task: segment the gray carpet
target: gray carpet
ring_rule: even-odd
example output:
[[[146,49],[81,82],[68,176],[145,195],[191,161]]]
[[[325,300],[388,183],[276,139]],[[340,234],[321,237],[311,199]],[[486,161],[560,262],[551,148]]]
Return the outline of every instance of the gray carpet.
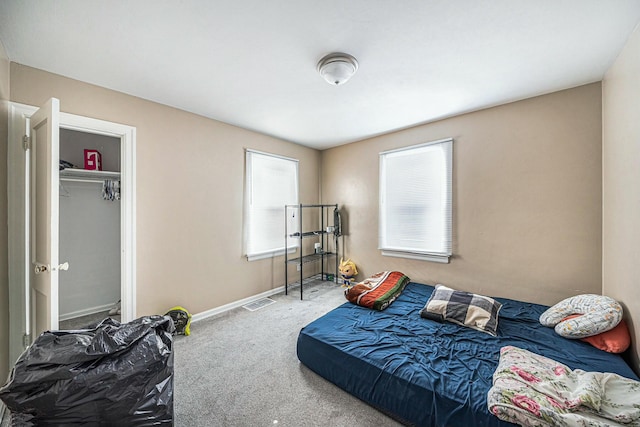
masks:
[[[190,337],[178,336],[175,343],[175,426],[350,426],[400,426],[395,421],[318,376],[300,363],[296,355],[296,342],[299,331],[303,326],[346,301],[340,286],[330,282],[318,282],[304,287],[304,301],[300,301],[298,286],[287,295],[281,294],[270,297],[278,302],[254,312],[239,308],[192,325]]]
[[[181,427],[286,426],[296,427],[317,426],[347,427],[396,426],[400,424],[318,376],[300,363],[296,355],[296,342],[299,331],[305,325],[346,301],[340,286],[330,282],[315,282],[304,286],[304,301],[300,300],[299,287],[291,288],[288,297],[283,293],[270,297],[278,302],[253,312],[240,308],[192,324],[190,336],[177,336],[175,340],[175,392],[174,396],[175,426]],[[8,426],[7,415],[0,426]]]

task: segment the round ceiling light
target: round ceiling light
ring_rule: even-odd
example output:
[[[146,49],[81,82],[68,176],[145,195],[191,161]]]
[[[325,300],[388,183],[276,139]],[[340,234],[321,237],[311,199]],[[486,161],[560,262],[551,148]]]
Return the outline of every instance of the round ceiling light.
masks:
[[[317,69],[321,76],[329,83],[333,85],[341,85],[348,81],[358,69],[358,63],[353,56],[343,53],[331,53],[322,58],[317,65]]]

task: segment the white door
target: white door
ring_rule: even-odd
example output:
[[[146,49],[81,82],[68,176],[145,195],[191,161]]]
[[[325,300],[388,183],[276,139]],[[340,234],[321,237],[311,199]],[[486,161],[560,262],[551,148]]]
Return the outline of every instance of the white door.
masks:
[[[31,267],[30,281],[31,299],[31,334],[34,338],[44,331],[58,328],[58,285],[59,261],[58,256],[59,172],[59,124],[60,120],[59,101],[53,97],[30,118],[30,194],[29,213],[30,223],[29,232]]]
[[[22,104],[10,103],[10,111],[8,159],[9,263],[9,302],[12,312],[9,322],[9,368],[35,337],[44,330],[59,329],[58,264],[59,172],[59,126],[74,130],[117,137],[122,140],[121,159],[121,276],[122,322],[128,322],[136,318],[135,203],[135,151],[136,131],[135,127],[59,112],[59,100],[53,99],[40,109]],[[34,262],[49,267],[36,276]],[[31,149],[25,149],[23,142],[28,134],[31,139]]]

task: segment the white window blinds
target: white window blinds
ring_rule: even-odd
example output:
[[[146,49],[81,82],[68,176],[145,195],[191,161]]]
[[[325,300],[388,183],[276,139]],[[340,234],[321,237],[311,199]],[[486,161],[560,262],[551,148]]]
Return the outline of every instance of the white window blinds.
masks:
[[[286,204],[298,204],[298,160],[247,150],[246,155],[245,206],[245,253],[249,260],[253,260],[283,254],[285,243],[284,229],[285,213],[284,208]],[[296,242],[292,240],[291,247],[295,247]]]
[[[440,262],[448,262],[452,249],[452,138],[380,153],[380,184],[379,247],[384,255],[430,260]]]

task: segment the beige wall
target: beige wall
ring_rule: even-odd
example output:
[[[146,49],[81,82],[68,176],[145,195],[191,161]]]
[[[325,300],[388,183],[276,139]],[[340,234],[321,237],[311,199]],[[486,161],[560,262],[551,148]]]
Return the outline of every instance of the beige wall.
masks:
[[[8,242],[7,213],[7,159],[8,113],[7,102],[10,98],[10,64],[4,47],[0,41],[0,383],[3,384],[8,372],[9,322],[8,283],[8,257],[7,249]]]
[[[137,315],[163,313],[172,306],[182,305],[192,312],[198,313],[284,285],[283,258],[247,262],[242,253],[244,147],[300,159],[300,195],[302,203],[317,203],[319,196],[319,152],[314,150],[141,99],[17,64],[11,63],[11,100],[32,105],[40,105],[51,97],[59,97],[62,111],[135,126],[137,130]]]
[[[640,28],[636,28],[626,45],[611,68],[607,72],[603,81],[603,293],[621,301],[626,311],[625,317],[629,321],[635,347],[632,352],[632,362],[636,372],[640,373],[640,171]]]
[[[324,202],[336,202],[344,206],[348,219],[347,233],[342,246],[358,266],[360,279],[381,270],[394,269],[402,271],[415,281],[432,284],[441,283],[463,290],[548,304],[578,293],[601,293],[601,85],[596,83],[476,112],[323,151],[322,156],[322,198]],[[382,256],[377,248],[378,228],[378,153],[385,150],[446,138],[454,137],[454,255],[449,265]]]

